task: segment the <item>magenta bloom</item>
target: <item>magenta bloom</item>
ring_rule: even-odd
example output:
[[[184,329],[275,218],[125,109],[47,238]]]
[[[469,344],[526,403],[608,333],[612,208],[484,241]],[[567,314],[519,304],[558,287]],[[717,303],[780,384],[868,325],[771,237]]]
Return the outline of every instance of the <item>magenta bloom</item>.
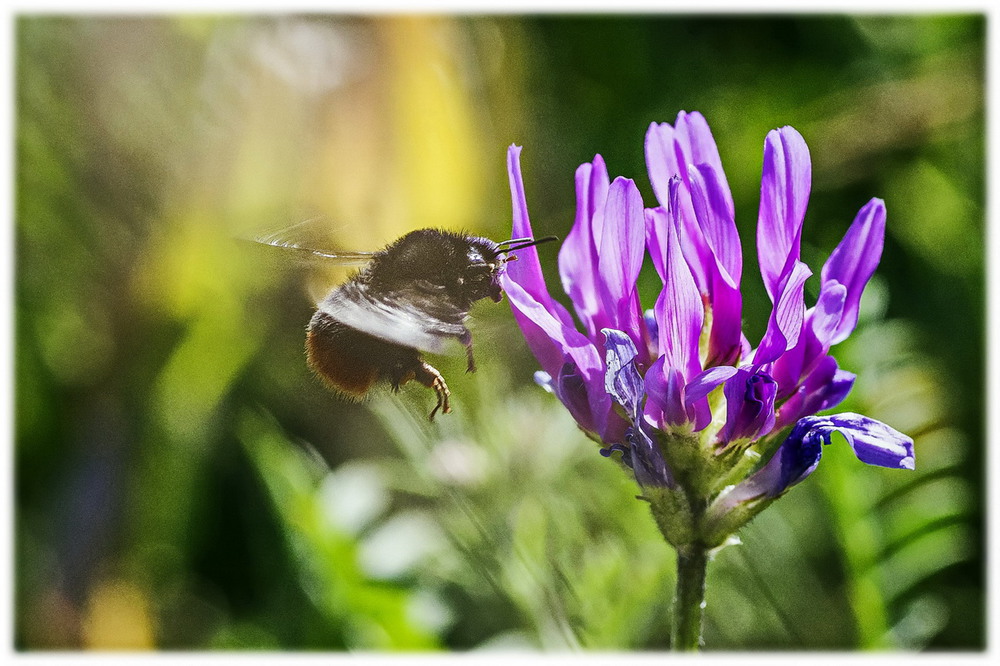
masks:
[[[822,268],[817,303],[806,308],[803,285],[813,272],[800,260],[800,242],[811,182],[810,153],[801,135],[789,126],[769,132],[765,141],[757,240],[760,275],[773,306],[764,335],[752,344],[742,332],[742,250],[735,223],[733,201],[715,142],[701,114],[680,112],[674,125],[652,123],[645,138],[646,163],[658,206],[646,208],[632,179],[611,179],[600,155],[576,169],[576,219],[558,254],[559,274],[575,314],[550,297],[534,247],[524,250],[508,266],[501,282],[526,340],[542,368],[535,378],[558,397],[583,429],[609,446],[601,452],[620,451],[644,487],[674,487],[686,463],[671,457],[670,437],[697,441],[707,456],[728,461],[722,468],[747,471],[721,493],[716,487],[711,496],[728,503],[778,496],[813,471],[834,430],[844,435],[861,461],[879,466],[913,469],[913,440],[881,423],[853,413],[813,416],[843,401],[856,376],[839,368],[829,348],[847,338],[856,326],[862,292],[880,260],[887,212],[880,198],[866,203]],[[508,152],[514,238],[533,236],[519,168],[520,148],[512,145]],[[647,254],[664,287],[649,311],[640,303],[635,283]]]

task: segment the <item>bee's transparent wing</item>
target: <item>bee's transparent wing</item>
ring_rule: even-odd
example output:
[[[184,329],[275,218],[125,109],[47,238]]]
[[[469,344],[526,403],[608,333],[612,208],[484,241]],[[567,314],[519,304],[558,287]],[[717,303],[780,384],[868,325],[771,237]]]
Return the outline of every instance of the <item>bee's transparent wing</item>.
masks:
[[[351,281],[334,290],[317,307],[345,325],[388,342],[433,353],[442,353],[449,341],[466,336],[469,330],[463,325],[467,313],[443,297],[440,292],[421,284],[415,284],[379,293],[369,287],[366,283]]]
[[[302,259],[319,260],[344,265],[360,265],[367,264],[375,254],[374,252],[326,251],[304,246],[285,239],[277,235],[255,237],[254,241],[261,244],[294,252]]]

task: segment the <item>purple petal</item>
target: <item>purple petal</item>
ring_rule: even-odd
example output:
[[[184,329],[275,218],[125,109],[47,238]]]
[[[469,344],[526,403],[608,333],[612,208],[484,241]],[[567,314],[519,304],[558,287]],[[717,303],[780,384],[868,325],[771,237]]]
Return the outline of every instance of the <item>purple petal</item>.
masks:
[[[688,192],[692,189],[692,167],[696,167],[708,182],[707,190],[716,209],[723,218],[734,219],[734,205],[716,144],[705,118],[698,112],[687,113],[680,111],[675,122],[674,144],[677,166],[677,174],[683,179]],[[708,266],[711,253],[715,252],[732,279],[732,284],[738,285],[741,271],[735,263],[743,264],[739,250],[739,242],[735,227],[716,226],[712,229],[706,228],[703,222],[699,223],[694,215],[693,205],[689,195],[680,197],[681,240],[696,282],[702,292],[709,292],[712,285],[711,276],[701,269]],[[715,235],[714,249],[709,237]],[[726,238],[720,238],[719,234],[725,234]],[[735,239],[735,255],[732,244]]]
[[[654,122],[650,124],[645,137],[645,152],[648,175],[656,197],[662,206],[669,206],[668,181],[679,173],[676,153],[674,149],[674,128],[668,123],[658,124]]]
[[[802,226],[810,191],[811,175],[811,166],[808,148],[800,134],[793,127],[783,127],[768,134],[765,143],[760,206],[757,233],[758,256],[762,275],[767,292],[773,303],[777,300],[780,284],[789,264],[798,260]]]
[[[507,264],[505,270],[506,275],[512,280],[516,282],[537,301],[545,304],[550,299],[541,269],[536,248],[532,246],[517,252],[518,260]],[[513,221],[512,226],[512,238],[522,238],[533,237],[524,190],[519,161],[521,146],[511,145],[508,150],[507,159],[508,171],[512,202]]]
[[[678,228],[684,254],[700,292],[708,293],[710,285],[710,274],[706,271],[714,261],[709,247],[695,215],[687,185],[684,181],[688,178],[686,166],[682,172],[677,172],[678,164],[676,160],[677,155],[673,155],[673,162],[659,171],[664,172],[668,169],[674,170],[668,178],[654,188],[663,208],[671,212],[679,223]],[[663,264],[658,261],[666,247],[665,235],[669,225],[662,224],[663,219],[647,219],[646,232],[648,246],[659,274],[663,277]]]
[[[742,296],[738,286],[731,283],[719,272],[715,272],[713,277],[710,303],[711,311],[711,329],[705,365],[728,365],[736,363],[742,358]]]
[[[804,415],[808,415],[832,408],[839,404],[845,399],[852,389],[856,378],[855,374],[838,368],[836,360],[828,356],[823,359],[809,375],[804,383],[807,397],[804,405],[805,409]]]
[[[591,417],[576,419],[586,428],[592,427],[602,436],[615,425],[609,414],[611,403],[610,398],[604,390],[604,363],[597,349],[589,339],[574,328],[568,326],[555,314],[542,305],[517,283],[505,275],[501,275],[501,284],[507,294],[516,320],[521,329],[527,343],[541,366],[551,377],[560,378],[566,376],[565,363],[572,363],[573,373],[580,376],[585,385]],[[560,395],[560,381],[555,386],[556,394]],[[549,306],[562,308],[560,304],[551,301]]]
[[[659,349],[659,331],[655,316],[655,313],[653,309],[648,309],[643,314],[643,320],[651,349]]]
[[[587,381],[581,374],[573,362],[567,361],[561,369],[553,387],[553,391],[581,427],[586,431],[599,431],[598,421],[598,415],[592,407],[590,395],[592,391]]]
[[[684,401],[683,382],[680,372],[665,366],[664,358],[660,357],[647,369],[644,380],[647,399],[644,408],[644,416],[659,429],[664,429],[670,426],[679,425],[692,421]]]
[[[650,209],[648,207],[644,212],[646,247],[655,269],[660,278],[664,280],[666,259],[666,230],[669,225],[667,209],[663,206]]]
[[[728,189],[719,179],[719,175],[706,164],[689,168],[691,196],[695,213],[699,226],[703,232],[710,255],[705,271],[709,276],[708,303],[711,314],[711,327],[706,364],[722,365],[736,363],[740,357],[740,345],[742,321],[742,297],[739,290],[739,285],[742,268],[742,257],[739,239],[734,220]]]
[[[535,300],[557,316],[564,325],[573,327],[572,318],[564,307],[552,300],[543,277],[536,247],[531,246],[517,251],[516,255],[519,260],[509,262],[504,266],[503,275],[510,281],[516,282]],[[521,146],[511,145],[508,150],[508,171],[512,202],[512,238],[524,238],[533,237],[524,191],[519,159],[521,150]]]
[[[742,267],[742,254],[740,241],[735,222],[733,202],[721,171],[717,171],[707,164],[688,166],[688,175],[693,208],[699,225],[718,265],[732,284],[738,285],[741,279]]]
[[[823,335],[828,340],[832,330],[836,327],[842,309],[844,289],[835,282],[829,282],[821,292],[817,305],[807,310],[800,335],[795,346],[789,349],[774,362],[771,375],[779,384],[778,399],[785,398],[798,390],[803,380],[826,355],[830,345],[820,340],[818,335]]]
[[[674,227],[678,237],[683,256],[689,267],[693,278],[699,292],[708,294],[711,288],[712,276],[715,271],[716,261],[705,237],[694,211],[688,186],[677,176],[669,182],[670,202],[668,209],[668,218],[674,222],[666,228]],[[666,241],[661,238],[660,243],[665,246]]]
[[[751,372],[745,369],[739,369],[735,375],[726,382],[724,389],[727,407],[727,420],[719,435],[719,441],[723,444],[742,439],[752,440],[765,435],[773,428],[775,422],[774,403],[776,391],[776,384],[770,376],[762,372]]]
[[[565,325],[558,316],[541,304],[518,283],[514,281],[507,275],[501,275],[501,284],[508,297],[515,315],[527,342],[543,369],[553,377],[557,377],[564,362],[564,355],[568,353],[585,361],[590,349],[593,354],[589,356],[591,363],[584,362],[582,366],[590,370],[601,369],[601,385],[603,385],[603,366],[594,347],[588,338],[573,328]],[[559,303],[551,302],[553,306],[562,307]]]
[[[796,422],[800,419],[834,407],[845,399],[853,387],[856,376],[852,373],[839,369],[836,360],[830,356],[822,356],[813,366],[802,382],[780,407],[774,430],[779,430]],[[779,398],[783,397],[779,387]],[[779,365],[780,361],[774,365],[776,369]]]
[[[686,385],[686,398],[690,404],[705,397],[720,385],[732,377],[737,373],[738,368],[731,366],[715,366],[707,369],[698,375]]]
[[[777,287],[776,298],[765,334],[754,355],[753,364],[758,365],[774,361],[786,351],[795,347],[799,339],[805,314],[804,297],[804,283],[812,273],[804,263],[796,261]]]
[[[710,129],[704,117],[698,112],[689,113],[682,111],[678,114],[674,128],[668,123],[652,123],[646,133],[645,150],[648,173],[656,195],[660,203],[666,206],[668,201],[667,183],[671,177],[679,175],[686,179],[685,169],[686,165],[706,164],[719,173],[727,193],[729,189],[726,182],[718,150]],[[731,196],[728,207],[732,208]]]
[[[598,258],[595,232],[600,231],[603,223],[603,215],[609,184],[607,172],[602,158],[598,154],[592,163],[584,163],[576,170],[576,182],[577,204],[575,221],[559,252],[558,261],[560,274],[565,292],[570,296],[579,317],[591,339],[596,339],[599,324],[594,320],[599,318],[601,306],[596,282]]]
[[[861,209],[839,245],[835,249],[823,267],[821,275],[823,284],[834,279],[846,288],[847,294],[840,322],[829,343],[835,344],[847,338],[857,324],[859,305],[864,288],[880,261],[884,240],[886,213],[884,202],[880,199],[874,198]]]
[[[641,343],[641,316],[636,285],[644,254],[645,236],[644,209],[640,193],[632,180],[619,177],[609,187],[604,216],[604,229],[598,241],[598,283],[602,288],[604,312],[612,315],[611,327],[623,330],[630,334],[637,344]]]
[[[837,330],[844,314],[847,293],[847,289],[835,279],[823,282],[817,303],[810,319],[810,328],[820,346],[824,350],[829,349],[830,342]]]
[[[701,372],[699,356],[699,342],[704,315],[704,306],[699,292],[681,250],[676,229],[676,219],[670,219],[667,231],[665,282],[654,308],[657,323],[659,351],[665,359],[666,367],[680,371],[684,382]]]
[[[675,123],[677,141],[686,164],[705,164],[709,166],[721,176],[726,193],[729,189],[724,174],[717,146],[708,124],[702,114],[698,112],[688,112],[680,111]],[[731,210],[733,206],[730,196],[729,207]]]

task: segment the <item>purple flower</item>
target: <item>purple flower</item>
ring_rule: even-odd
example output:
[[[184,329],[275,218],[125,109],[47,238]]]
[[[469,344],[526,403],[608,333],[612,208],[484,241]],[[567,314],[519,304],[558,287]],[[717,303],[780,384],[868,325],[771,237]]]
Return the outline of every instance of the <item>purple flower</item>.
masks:
[[[657,205],[646,209],[634,181],[619,177],[611,181],[600,155],[576,169],[577,216],[558,256],[559,277],[573,307],[573,315],[548,293],[534,246],[521,251],[500,279],[528,344],[543,368],[540,379],[563,403],[583,429],[609,446],[601,452],[621,451],[643,488],[674,488],[678,483],[703,488],[707,495],[729,503],[777,497],[816,468],[821,447],[836,430],[845,436],[862,462],[888,467],[913,469],[913,440],[877,421],[854,414],[812,416],[841,402],[853,386],[854,375],[839,368],[829,349],[849,336],[857,324],[860,298],[881,257],[885,227],[885,203],[874,198],[863,207],[821,270],[818,301],[807,309],[803,289],[812,272],[800,259],[800,243],[811,183],[811,159],[803,137],[790,126],[771,131],[766,138],[757,231],[758,265],[772,308],[763,336],[753,345],[742,332],[742,250],[735,222],[733,201],[716,144],[701,114],[680,112],[674,125],[652,123],[645,139],[646,162]],[[513,238],[533,236],[520,173],[520,147],[510,146],[508,160],[513,206]],[[641,306],[635,284],[647,253],[663,287],[650,311]]]

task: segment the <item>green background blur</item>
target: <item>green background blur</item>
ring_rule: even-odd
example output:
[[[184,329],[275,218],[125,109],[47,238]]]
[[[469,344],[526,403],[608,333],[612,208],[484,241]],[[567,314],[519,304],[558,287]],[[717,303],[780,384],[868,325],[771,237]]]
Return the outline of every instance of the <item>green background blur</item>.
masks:
[[[877,417],[916,438],[917,472],[864,467],[841,440],[828,447],[816,473],[742,531],[743,546],[724,549],[710,567],[705,639],[709,649],[981,649],[984,645],[984,16],[349,16],[21,16],[16,19],[15,645],[19,649],[664,649],[667,641],[675,556],[659,537],[632,479],[580,434],[562,407],[530,381],[535,365],[505,305],[479,304],[472,313],[479,372],[465,375],[463,356],[433,358],[452,388],[455,413],[426,422],[433,395],[418,385],[350,404],[327,392],[305,367],[302,343],[312,304],[345,273],[296,264],[277,250],[241,241],[309,219],[295,231],[328,248],[373,250],[414,227],[443,226],[504,239],[511,230],[505,147],[518,143],[535,233],[566,235],[574,215],[573,169],[599,151],[614,175],[633,177],[651,206],[642,148],[646,126],[698,109],[712,126],[734,195],[745,257],[746,329],[751,340],[762,333],[769,307],[757,274],[753,242],[764,136],[771,128],[793,124],[810,144],[814,177],[802,256],[816,273],[859,209],[873,195],[886,199],[889,215],[885,252],[853,338],[834,349],[842,366],[860,375],[844,409]],[[648,269],[640,280],[645,305],[651,307],[658,278]],[[554,293],[556,247],[540,250]]]

